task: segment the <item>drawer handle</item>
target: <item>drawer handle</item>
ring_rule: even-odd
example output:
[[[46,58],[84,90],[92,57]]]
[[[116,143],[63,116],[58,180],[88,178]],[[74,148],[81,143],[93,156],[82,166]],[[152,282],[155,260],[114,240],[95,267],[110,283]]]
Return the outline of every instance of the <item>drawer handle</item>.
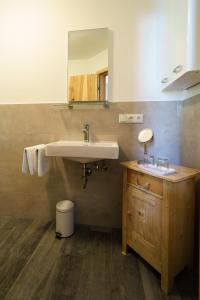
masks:
[[[131,215],[131,211],[129,209],[127,212],[128,215]]]
[[[139,182],[138,177],[136,180],[136,185],[141,188],[147,190],[151,189],[150,188],[150,183],[148,183],[148,182],[143,185],[140,185]]]

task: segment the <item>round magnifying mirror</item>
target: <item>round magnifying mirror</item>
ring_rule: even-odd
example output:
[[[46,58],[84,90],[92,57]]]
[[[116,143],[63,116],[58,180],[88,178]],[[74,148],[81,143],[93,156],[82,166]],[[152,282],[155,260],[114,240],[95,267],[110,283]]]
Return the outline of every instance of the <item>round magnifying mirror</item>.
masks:
[[[138,141],[142,143],[146,143],[150,141],[151,140],[153,136],[153,132],[152,129],[148,128],[145,129],[142,130],[142,132],[141,130],[138,136]]]

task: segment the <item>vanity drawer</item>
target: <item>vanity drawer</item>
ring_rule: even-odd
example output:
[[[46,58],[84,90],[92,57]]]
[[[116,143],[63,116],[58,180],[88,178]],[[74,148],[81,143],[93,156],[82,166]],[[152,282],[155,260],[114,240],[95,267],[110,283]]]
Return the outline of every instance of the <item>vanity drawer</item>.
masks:
[[[135,186],[144,190],[146,190],[158,195],[161,196],[163,195],[163,180],[159,178],[146,174],[128,169],[127,172],[127,183],[132,184],[136,185]]]

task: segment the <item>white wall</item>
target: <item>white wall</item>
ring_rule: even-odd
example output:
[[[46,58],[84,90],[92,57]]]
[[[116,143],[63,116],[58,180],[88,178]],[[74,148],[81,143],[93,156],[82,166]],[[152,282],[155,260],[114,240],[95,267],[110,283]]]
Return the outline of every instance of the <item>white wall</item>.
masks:
[[[97,71],[108,67],[108,51],[107,49],[90,58],[86,59],[72,59],[68,61],[68,76],[76,75],[89,74],[96,73]]]
[[[138,1],[128,0],[54,0],[0,0],[0,103],[23,103],[46,102],[66,102],[67,92],[67,34],[69,30],[74,30],[107,27],[111,30],[111,53],[110,57],[111,71],[111,89],[110,93],[112,101],[137,101],[160,100],[175,100],[182,96],[168,93],[164,94],[160,92],[159,63],[159,4],[160,0],[142,0]]]

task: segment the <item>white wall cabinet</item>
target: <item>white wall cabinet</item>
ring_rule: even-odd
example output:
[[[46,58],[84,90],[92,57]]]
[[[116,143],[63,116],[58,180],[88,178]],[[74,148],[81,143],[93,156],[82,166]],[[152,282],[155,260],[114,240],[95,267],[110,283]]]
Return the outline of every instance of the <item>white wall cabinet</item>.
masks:
[[[167,0],[163,6],[162,11],[162,28],[161,32],[162,52],[161,70],[162,68],[161,82],[163,91],[178,90],[182,90],[187,89],[199,83],[200,83],[200,0]]]

